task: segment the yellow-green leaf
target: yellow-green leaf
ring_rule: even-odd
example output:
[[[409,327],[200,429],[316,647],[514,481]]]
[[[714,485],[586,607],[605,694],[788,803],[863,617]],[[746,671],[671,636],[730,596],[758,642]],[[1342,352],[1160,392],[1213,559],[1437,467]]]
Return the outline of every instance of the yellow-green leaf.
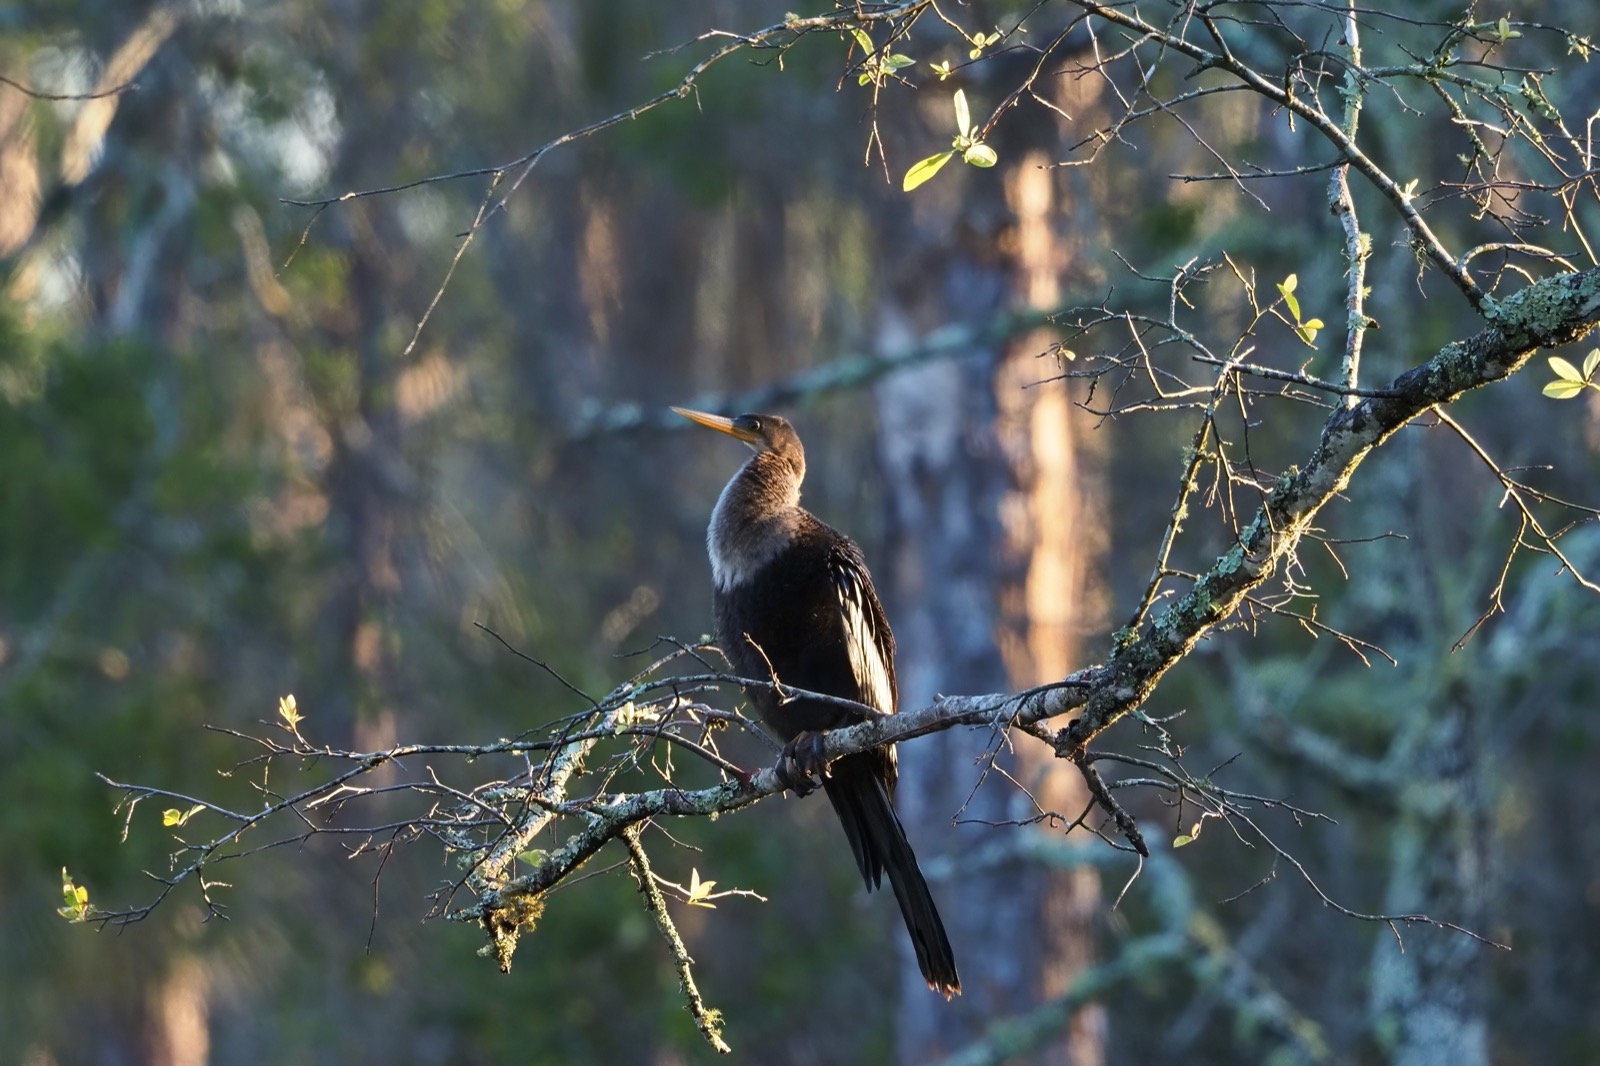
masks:
[[[303,717],[298,711],[295,697],[291,694],[280,698],[279,715],[291,730],[297,729],[298,725]]]
[[[971,127],[969,107],[963,89],[957,89],[954,95],[954,107],[958,130],[962,137],[968,137]]]
[[[717,882],[713,880],[701,881],[697,869],[692,868],[688,902],[693,905],[715,909],[715,904],[708,901],[711,892]]]
[[[1193,842],[1195,838],[1189,834],[1181,834],[1174,838],[1172,845],[1174,849],[1183,847]]]
[[[950,160],[954,153],[949,151],[945,151],[919,161],[908,170],[903,180],[903,191],[911,191],[930,179]]]
[[[858,27],[852,27],[851,32],[855,40],[864,53],[869,55],[875,52],[875,47],[869,35],[863,30]]]
[[[163,811],[162,819],[163,825],[168,827],[177,826],[182,826],[196,814],[204,809],[203,805],[196,805],[185,811],[180,811],[175,808],[170,808]]]
[[[984,168],[993,167],[997,161],[997,155],[992,148],[980,142],[967,148],[963,154],[964,162],[977,167]]]
[[[1542,391],[1545,396],[1555,399],[1569,399],[1579,394],[1585,387],[1583,382],[1561,379],[1549,382],[1544,386]]]
[[[1567,360],[1561,357],[1550,357],[1548,361],[1551,368],[1558,378],[1568,381],[1582,383],[1586,376],[1582,373]]]
[[[89,915],[89,894],[85,887],[74,884],[66,867],[62,867],[62,895],[63,905],[58,908],[58,914],[72,922],[83,922]]]
[[[1297,286],[1297,274],[1290,274],[1277,287],[1278,291],[1296,322],[1300,319],[1300,306],[1294,292]]]
[[[1585,357],[1582,368],[1583,376],[1586,381],[1591,379],[1597,369],[1600,369],[1600,347],[1593,350]]]

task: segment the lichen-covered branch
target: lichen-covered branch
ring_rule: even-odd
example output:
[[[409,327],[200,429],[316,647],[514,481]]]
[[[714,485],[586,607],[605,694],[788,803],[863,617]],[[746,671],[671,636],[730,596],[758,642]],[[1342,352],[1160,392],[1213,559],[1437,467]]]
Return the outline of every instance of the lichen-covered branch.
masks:
[[[1283,475],[1230,551],[1217,560],[1192,588],[1140,633],[1123,632],[1105,665],[1099,668],[1080,715],[1058,739],[1059,753],[1070,755],[1146,700],[1162,676],[1217,624],[1230,617],[1253,590],[1260,586],[1297,547],[1320,509],[1341,492],[1369,452],[1416,417],[1475,388],[1500,380],[1520,369],[1536,350],[1571,343],[1586,335],[1600,319],[1600,268],[1542,279],[1489,310],[1489,326],[1471,338],[1448,345],[1429,360],[1384,385],[1385,395],[1365,398],[1352,407],[1338,409],[1325,421],[1320,441],[1305,463]],[[1048,717],[1070,709],[1059,694],[1049,694],[1026,713]]]

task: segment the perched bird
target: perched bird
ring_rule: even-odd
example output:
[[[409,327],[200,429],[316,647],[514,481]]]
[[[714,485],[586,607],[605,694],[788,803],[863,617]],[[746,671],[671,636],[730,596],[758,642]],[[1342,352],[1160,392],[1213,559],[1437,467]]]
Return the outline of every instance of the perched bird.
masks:
[[[896,712],[895,643],[858,545],[799,506],[806,466],[802,442],[786,419],[766,414],[743,414],[733,419],[674,407],[682,417],[740,440],[756,452],[725,486],[713,512],[706,538],[713,575],[717,642],[740,677],[773,683],[748,689],[764,723],[787,743],[781,767],[798,765],[805,776],[821,770],[824,789],[844,829],[868,890],[878,888],[886,872],[913,944],[919,968],[930,988],[948,998],[961,990],[952,950],[936,906],[893,806],[898,763],[892,746],[847,756],[823,768],[819,763],[821,733],[867,719],[866,711],[783,691],[794,688],[850,700],[887,715]]]

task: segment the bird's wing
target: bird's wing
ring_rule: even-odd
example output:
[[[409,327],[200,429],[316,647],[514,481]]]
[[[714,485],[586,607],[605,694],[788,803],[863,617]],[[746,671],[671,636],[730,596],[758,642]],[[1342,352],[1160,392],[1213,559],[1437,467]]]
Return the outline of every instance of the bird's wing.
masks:
[[[844,628],[845,643],[862,702],[886,714],[897,711],[897,689],[894,671],[894,640],[859,548],[847,539],[840,541],[829,554],[829,568],[834,581]]]

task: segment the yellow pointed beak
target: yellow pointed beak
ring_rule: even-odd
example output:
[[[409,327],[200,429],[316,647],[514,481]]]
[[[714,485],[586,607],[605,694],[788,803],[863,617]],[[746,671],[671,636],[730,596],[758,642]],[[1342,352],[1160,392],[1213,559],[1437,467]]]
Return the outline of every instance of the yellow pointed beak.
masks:
[[[747,443],[753,443],[758,439],[756,435],[737,426],[734,420],[726,417],[674,406],[672,410],[681,416],[699,425],[727,434]]]

